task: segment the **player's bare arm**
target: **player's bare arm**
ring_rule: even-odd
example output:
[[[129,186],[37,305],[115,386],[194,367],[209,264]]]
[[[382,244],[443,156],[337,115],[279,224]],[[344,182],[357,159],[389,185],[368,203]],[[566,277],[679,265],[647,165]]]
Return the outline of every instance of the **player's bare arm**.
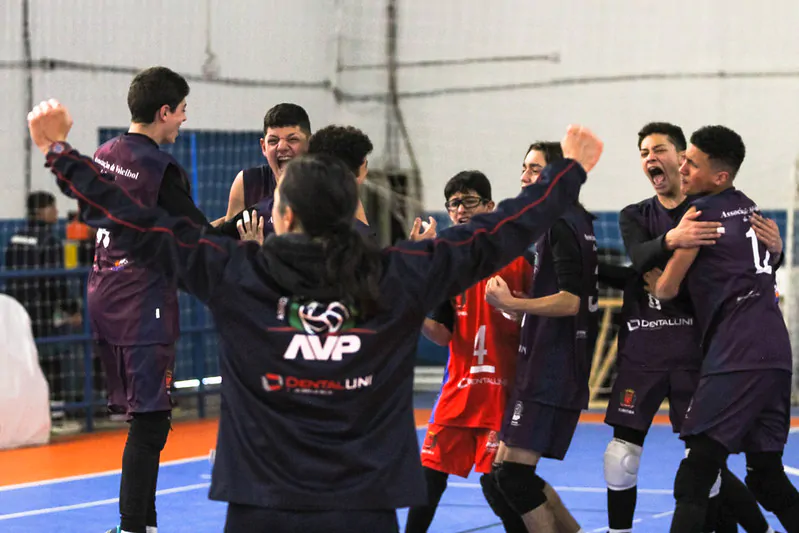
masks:
[[[677,227],[666,233],[665,240],[665,245],[668,250],[676,250],[682,248],[690,248],[699,246],[714,245],[719,236],[717,228],[721,227],[721,223],[712,221],[698,221],[697,219],[702,213],[692,208],[683,217]]]
[[[555,317],[573,316],[578,313],[580,305],[580,297],[567,291],[561,291],[555,294],[538,298],[525,298],[511,294],[506,282],[500,277],[496,276],[489,280],[486,286],[486,301],[494,307],[510,313],[526,313],[540,316]]]
[[[235,178],[230,191],[228,209],[224,221],[230,220],[243,211],[244,211],[247,206],[245,204],[243,171],[240,171]]]
[[[661,300],[670,300],[677,296],[681,285],[687,273],[698,254],[700,248],[696,247],[694,248],[683,248],[676,250],[662,274],[658,276],[656,272],[647,282],[650,286],[654,281],[654,296]]]
[[[430,341],[440,346],[447,346],[451,340],[452,332],[444,325],[430,318],[425,318],[422,329],[422,334]]]

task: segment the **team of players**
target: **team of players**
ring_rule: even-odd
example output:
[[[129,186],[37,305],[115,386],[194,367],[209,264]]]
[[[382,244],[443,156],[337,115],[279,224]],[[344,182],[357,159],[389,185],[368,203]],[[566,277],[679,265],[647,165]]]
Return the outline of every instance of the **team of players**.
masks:
[[[639,133],[638,144],[643,169],[655,191],[655,196],[625,208],[618,219],[632,267],[625,279],[617,374],[605,420],[615,431],[604,456],[610,533],[632,532],[638,470],[646,434],[664,398],[669,400],[672,429],[682,435],[688,450],[675,482],[677,509],[671,531],[737,531],[738,522],[749,532],[772,532],[756,503],[775,513],[787,531],[799,531],[799,497],[782,470],[781,452],[787,439],[790,384],[790,346],[774,295],[774,271],[782,261],[782,243],[775,223],[762,217],[750,200],[732,188],[731,182],[744,156],[739,136],[724,127],[703,128],[692,136],[693,159],[686,157],[687,143],[680,127],[666,123],[648,123]],[[564,459],[581,409],[586,407],[588,372],[596,334],[597,259],[594,241],[590,217],[577,204],[536,245],[532,255],[535,271],[531,287],[517,277],[527,258],[523,257],[430,315],[423,331],[433,342],[450,345],[447,370],[420,455],[428,483],[428,505],[409,510],[406,533],[426,532],[450,474],[465,476],[473,463],[488,501],[508,532],[540,531],[579,532],[580,528],[551,487],[534,472],[540,457]],[[474,172],[457,174],[445,187],[446,208],[455,225],[491,208],[490,186],[483,175]],[[523,163],[522,186],[535,181],[537,171],[559,156],[554,143],[538,143],[529,148]],[[666,291],[660,278],[675,249],[692,256],[705,273],[688,272],[688,290],[678,290],[691,262],[683,263]],[[726,468],[726,454],[747,451],[746,486]],[[770,318],[768,341],[749,340],[735,328],[756,336],[762,323],[752,312]],[[521,314],[521,336],[510,325]],[[732,411],[749,423],[733,422]]]
[[[683,133],[673,124],[650,124],[639,133],[640,158],[657,196],[626,208],[619,219],[633,267],[624,295],[624,325],[619,341],[619,374],[605,421],[615,429],[605,454],[610,532],[631,531],[638,467],[645,435],[663,398],[670,399],[672,425],[691,447],[674,483],[677,506],[672,531],[721,530],[725,512],[708,512],[714,483],[749,505],[727,505],[747,531],[769,531],[753,497],[778,516],[788,531],[799,531],[799,496],[782,472],[780,454],[787,437],[790,349],[773,292],[773,272],[780,262],[782,244],[773,224],[759,216],[753,203],[730,186],[743,158],[743,145],[734,133],[718,126],[695,133],[687,152]],[[591,216],[576,202],[527,254],[440,307],[426,320],[424,333],[436,342],[451,346],[447,372],[422,449],[429,501],[409,512],[407,531],[427,531],[449,474],[464,476],[475,466],[487,499],[508,531],[582,531],[556,493],[535,471],[541,457],[563,460],[588,397],[588,375],[597,332],[599,266]],[[175,284],[133,264],[99,231],[97,260],[90,289],[90,307],[99,353],[109,371],[111,404],[131,415],[131,430],[125,454],[120,505],[124,531],[155,531],[155,483],[158,457],[169,428],[169,391],[177,332]],[[307,151],[312,140],[309,120],[300,106],[284,103],[267,112],[261,145],[268,164],[241,172],[232,185],[227,216],[210,224],[191,206],[167,200],[187,195],[188,181],[179,165],[156,146],[173,141],[185,117],[186,83],[165,69],[148,73],[170,81],[173,92],[154,98],[132,84],[132,131],[98,149],[94,159],[111,173],[141,174],[149,179],[128,180],[130,194],[149,206],[157,204],[218,231],[234,222],[242,236],[254,236],[249,211],[269,213],[271,197],[288,161]],[[454,176],[445,189],[447,211],[455,225],[494,208],[486,176],[471,171]],[[534,183],[544,166],[563,157],[558,143],[536,143],[526,151],[521,186]],[[747,451],[749,490],[725,469],[726,454]],[[774,337],[737,341],[738,330],[753,331],[767,317]],[[721,414],[736,404],[749,424],[731,427]],[[739,392],[720,405],[716,398],[719,390]],[[420,233],[416,224],[412,239],[434,237],[436,228]],[[149,287],[146,292],[125,293],[125,284]],[[687,197],[680,190],[680,174],[685,187],[700,197]],[[355,217],[369,228],[361,205]],[[370,144],[359,161],[364,172]],[[678,290],[687,271],[687,291]],[[357,135],[344,136],[345,142],[356,143]]]

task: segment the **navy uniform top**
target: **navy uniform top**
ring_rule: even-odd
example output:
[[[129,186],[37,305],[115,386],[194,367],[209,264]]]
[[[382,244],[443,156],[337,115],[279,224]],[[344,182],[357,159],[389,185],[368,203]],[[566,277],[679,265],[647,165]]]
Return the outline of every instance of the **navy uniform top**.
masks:
[[[246,169],[242,171],[244,195],[244,206],[252,206],[259,202],[263,199],[272,197],[277,186],[277,182],[274,174],[269,164],[259,166]]]
[[[51,336],[56,334],[58,310],[71,315],[78,312],[78,302],[71,298],[69,294],[67,278],[59,276],[13,278],[6,281],[5,292],[24,306],[30,317],[34,336],[39,337]],[[41,221],[31,220],[10,238],[5,253],[5,269],[12,270],[64,269],[64,253],[62,244],[54,235],[52,225]]]
[[[770,255],[751,227],[750,215],[759,210],[756,204],[738,189],[730,188],[720,193],[695,200],[692,205],[702,212],[698,220],[722,222],[723,232],[715,245],[702,247],[687,274],[686,281],[700,330],[705,356],[702,368],[703,375],[745,370],[770,369],[792,370],[792,354],[788,332],[775,295],[775,276]]]
[[[272,210],[274,202],[273,195],[262,199],[250,207],[245,210],[249,213],[256,211],[258,215],[264,217],[264,236],[274,233],[274,228],[272,216]],[[378,237],[376,232],[373,227],[355,218],[354,223],[354,228],[359,233],[367,240],[376,243],[378,242]],[[236,222],[242,217],[243,211],[231,220],[223,224],[220,230],[223,234],[238,238],[238,231],[235,227]]]
[[[114,345],[171,344],[179,337],[179,312],[176,280],[162,271],[148,268],[132,257],[125,248],[116,245],[116,236],[110,227],[101,227],[97,230],[94,265],[88,281],[88,308],[93,331],[96,336]],[[94,156],[95,163],[125,191],[134,199],[146,207],[156,207],[159,195],[166,172],[178,170],[180,179],[188,186],[188,179],[177,161],[146,136],[134,134],[123,134],[108,141],[98,148]]]
[[[523,317],[514,394],[523,399],[567,409],[582,409],[588,407],[588,378],[598,331],[598,265],[596,241],[593,228],[593,216],[578,204],[574,204],[550,231],[536,243],[536,255],[531,298],[541,298],[565,290],[580,297],[579,311],[575,316],[547,317],[527,314]],[[579,273],[574,287],[562,286],[563,275],[558,273],[557,249],[571,246],[575,257],[570,261]]]
[[[88,225],[117,229],[131,258],[148,258],[153,267],[175,271],[185,288],[207,304],[217,324],[221,343],[222,406],[210,498],[242,504],[294,510],[385,509],[425,504],[426,495],[413,414],[413,381],[416,346],[426,312],[518,258],[577,198],[586,173],[574,160],[562,160],[545,168],[541,181],[526,188],[518,197],[500,203],[493,213],[473,217],[469,223],[443,230],[437,239],[420,242],[401,242],[380,252],[383,265],[378,313],[368,319],[358,319],[339,287],[324,284],[320,271],[325,263],[321,246],[302,235],[270,236],[263,245],[216,236],[182,218],[169,217],[164,210],[137,205],[113,183],[103,178],[89,161],[68,150],[61,154],[47,154],[62,191],[78,191]]]
[[[624,244],[637,275],[629,281],[624,290],[622,314],[623,321],[619,333],[619,365],[629,365],[647,371],[662,371],[675,369],[698,370],[703,357],[690,303],[684,290],[674,300],[660,301],[644,289],[643,274],[654,268],[664,269],[672,253],[664,247],[663,238],[667,232],[676,226],[691,204],[691,199],[687,198],[673,209],[665,208],[656,195],[636,204],[629,205],[619,213],[619,224]]]

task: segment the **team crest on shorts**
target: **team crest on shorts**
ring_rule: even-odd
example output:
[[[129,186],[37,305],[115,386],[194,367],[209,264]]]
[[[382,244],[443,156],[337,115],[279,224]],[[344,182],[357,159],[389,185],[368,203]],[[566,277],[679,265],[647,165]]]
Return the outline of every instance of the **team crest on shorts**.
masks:
[[[634,389],[629,388],[624,390],[621,394],[620,401],[620,407],[624,410],[626,410],[630,412],[634,410],[636,401],[636,394]]]
[[[499,441],[497,431],[491,430],[488,435],[486,443],[486,449],[497,449],[499,446]]]
[[[423,452],[427,451],[427,453],[431,453],[431,449],[432,450],[436,447],[437,443],[437,433],[432,432],[428,431],[426,435],[423,445]]]
[[[511,425],[518,426],[523,413],[523,404],[521,401],[517,401],[514,406],[514,408],[511,421]]]
[[[171,389],[173,382],[173,373],[171,370],[167,370],[165,374],[165,387],[168,395],[169,394],[171,393]]]

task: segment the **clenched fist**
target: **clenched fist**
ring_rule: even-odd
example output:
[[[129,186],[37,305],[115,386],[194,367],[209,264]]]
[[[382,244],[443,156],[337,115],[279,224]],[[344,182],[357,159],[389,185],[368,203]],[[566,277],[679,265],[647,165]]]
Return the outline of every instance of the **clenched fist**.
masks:
[[[587,128],[577,125],[570,125],[561,143],[564,157],[578,161],[586,172],[590,172],[599,160],[603,150],[603,142],[591,131]]]
[[[43,101],[32,109],[27,116],[30,134],[33,141],[43,154],[47,154],[51,145],[56,142],[62,142],[66,140],[73,123],[72,119],[67,109],[55,99],[51,99],[46,101]]]

